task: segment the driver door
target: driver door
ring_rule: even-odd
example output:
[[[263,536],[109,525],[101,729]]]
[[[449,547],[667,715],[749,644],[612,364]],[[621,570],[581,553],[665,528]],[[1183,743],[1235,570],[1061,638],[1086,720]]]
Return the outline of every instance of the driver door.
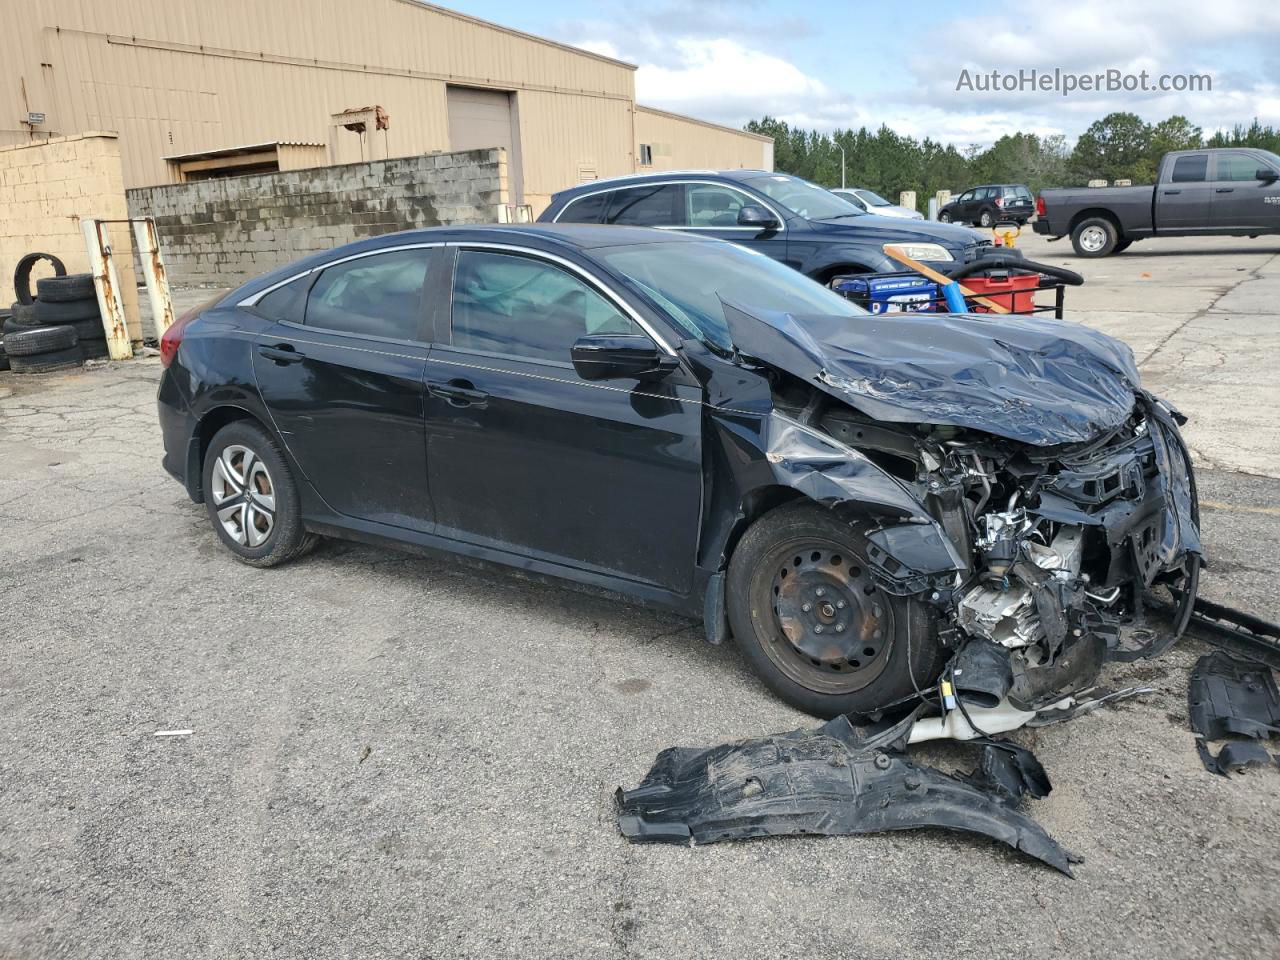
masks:
[[[613,296],[567,262],[528,250],[484,245],[457,249],[448,326],[427,360],[425,378],[428,481],[439,535],[600,575],[621,577],[684,594],[691,588],[700,518],[702,479],[700,387],[680,369],[658,382],[581,380],[569,360],[572,344],[585,334],[644,333]]]
[[[755,227],[739,226],[737,220],[738,211],[744,206],[751,205],[762,206],[761,201],[737,189],[721,183],[686,183],[682,231],[698,235],[727,240],[785,262],[786,258],[786,236],[781,230],[762,231]]]

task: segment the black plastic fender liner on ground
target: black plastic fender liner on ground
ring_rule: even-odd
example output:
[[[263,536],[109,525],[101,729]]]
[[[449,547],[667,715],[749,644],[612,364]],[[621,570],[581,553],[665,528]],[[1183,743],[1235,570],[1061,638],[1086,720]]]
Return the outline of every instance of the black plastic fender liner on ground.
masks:
[[[79,339],[75,330],[66,326],[46,326],[25,329],[6,336],[6,351],[11,358],[22,356],[34,356],[54,351],[76,347]]]
[[[986,835],[1037,858],[1070,876],[1073,858],[1035,822],[1012,807],[1025,792],[1038,797],[1049,792],[1048,778],[1027,751],[1005,751],[1005,743],[982,744],[984,750],[1004,751],[984,758],[977,771],[963,779],[911,762],[901,750],[919,713],[918,709],[899,721],[876,728],[854,726],[844,714],[815,729],[806,729],[704,749],[670,748],[662,751],[637,789],[616,791],[620,831],[628,840],[689,845],[753,837],[791,835],[848,835],[933,827]]]
[[[100,318],[99,306],[96,297],[92,299],[84,299],[72,301],[49,302],[39,299],[31,306],[31,316],[42,324],[52,325],[70,323],[81,320]]]
[[[13,285],[18,302],[24,305],[30,305],[33,301],[30,286],[30,276],[33,267],[42,260],[46,260],[50,262],[57,276],[61,277],[66,275],[66,268],[60,259],[53,255],[45,253],[31,253],[21,258],[15,269],[13,281]]]
[[[54,302],[68,302],[91,299],[96,299],[96,292],[93,275],[87,272],[37,279],[37,301],[45,303]]]

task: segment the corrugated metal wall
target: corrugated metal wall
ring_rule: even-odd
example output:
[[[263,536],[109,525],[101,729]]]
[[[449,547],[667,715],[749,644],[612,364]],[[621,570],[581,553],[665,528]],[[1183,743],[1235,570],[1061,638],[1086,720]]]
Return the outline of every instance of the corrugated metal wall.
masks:
[[[642,168],[656,171],[678,169],[725,169],[740,168],[773,170],[773,142],[771,138],[758,136],[652,108],[640,106],[636,110],[636,133],[637,155],[641,144],[649,145],[653,151],[653,164]]]
[[[168,0],[162,4],[130,0],[8,0],[0,4],[0,143],[28,142],[32,132],[15,121],[31,110],[47,114],[39,135],[58,135],[98,129],[119,131],[127,186],[158,184],[172,180],[164,157],[276,141],[324,143],[327,161],[360,159],[355,135],[332,125],[333,113],[381,104],[392,117],[382,156],[402,156],[450,150],[445,89],[449,83],[512,91],[521,134],[525,200],[539,210],[551,193],[576,183],[583,169],[602,177],[635,170],[634,67],[410,0]],[[680,146],[714,166],[760,165],[747,159],[755,140],[712,128],[677,124]]]

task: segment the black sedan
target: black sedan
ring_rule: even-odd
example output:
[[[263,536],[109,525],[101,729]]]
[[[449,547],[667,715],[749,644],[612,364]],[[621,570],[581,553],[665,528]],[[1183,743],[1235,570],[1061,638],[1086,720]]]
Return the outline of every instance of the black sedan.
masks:
[[[1003,658],[997,678],[970,669],[970,704],[1033,710],[1090,681],[1143,592],[1165,582],[1193,589],[1200,558],[1193,481],[1173,413],[1141,389],[1128,347],[1081,326],[1048,320],[911,314],[875,317],[771,258],[723,241],[622,226],[538,226],[427,229],[370,239],[287,266],[185,316],[164,335],[159,405],[167,468],[207,510],[215,534],[243,562],[265,567],[298,557],[319,534],[448,551],[561,577],[702,618],[713,642],[732,636],[769,686],[792,704],[819,715],[877,708],[930,689],[956,652],[987,644]]]

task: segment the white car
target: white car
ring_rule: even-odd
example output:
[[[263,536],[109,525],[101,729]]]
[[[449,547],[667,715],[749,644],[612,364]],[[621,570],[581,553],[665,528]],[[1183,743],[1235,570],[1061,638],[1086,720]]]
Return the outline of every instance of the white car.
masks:
[[[888,200],[867,189],[835,188],[830,191],[839,196],[865,212],[881,216],[923,220],[924,216],[919,212],[900,206],[891,204]]]

